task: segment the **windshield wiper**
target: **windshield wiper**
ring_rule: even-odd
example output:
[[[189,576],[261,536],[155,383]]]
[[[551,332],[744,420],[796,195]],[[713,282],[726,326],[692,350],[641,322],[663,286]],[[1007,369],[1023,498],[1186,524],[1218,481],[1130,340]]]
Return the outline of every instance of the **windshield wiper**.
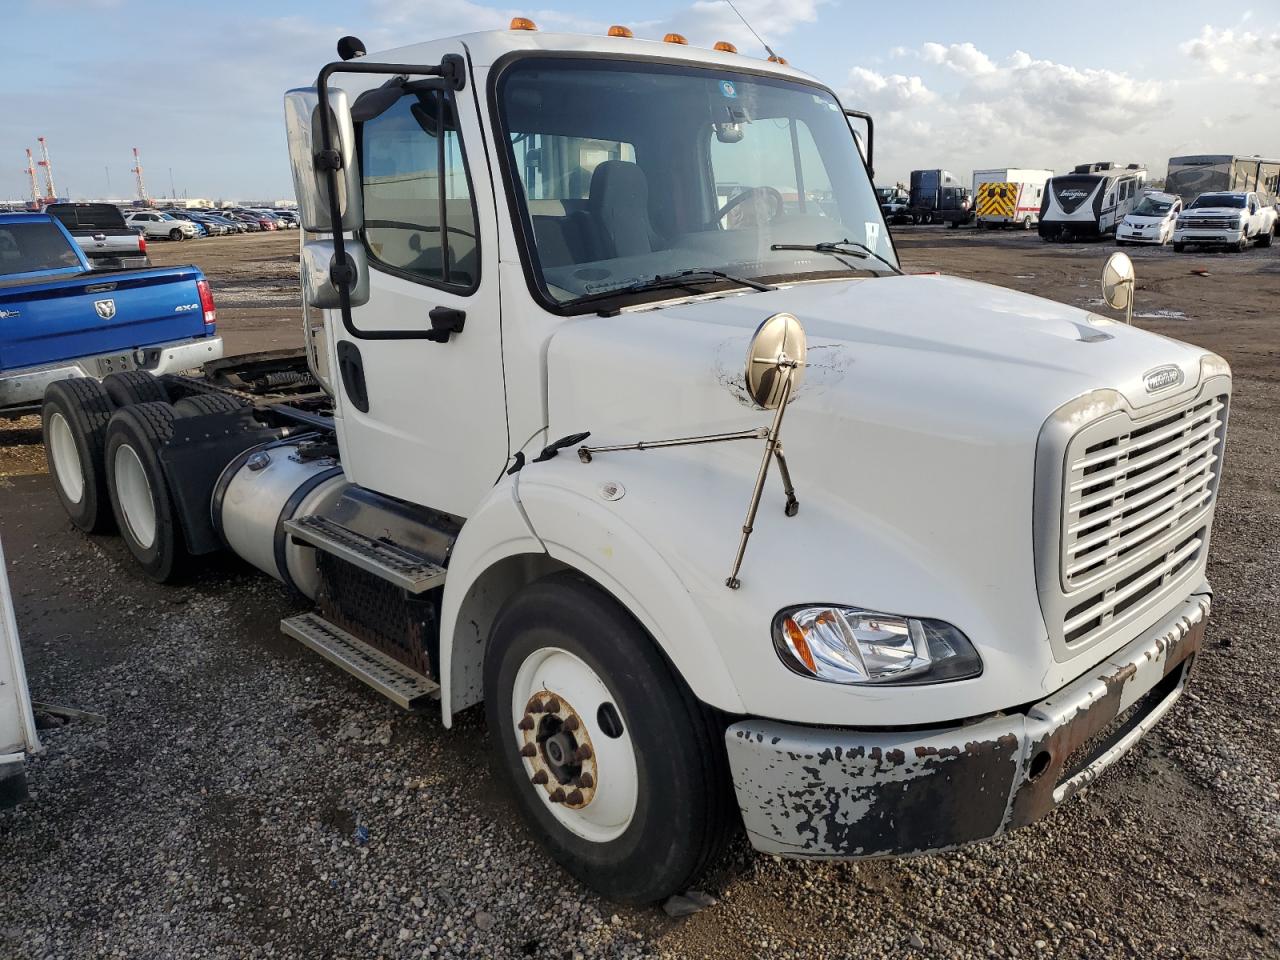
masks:
[[[573,306],[608,300],[627,295],[665,289],[685,289],[696,291],[699,284],[724,280],[762,292],[776,290],[776,286],[749,278],[742,277],[721,270],[696,268],[667,274],[656,275],[652,278],[604,291],[585,295],[565,302],[565,306]]]
[[[809,244],[771,244],[771,251],[806,251],[821,252],[839,256],[844,255],[853,256],[863,259],[873,258],[886,266],[895,273],[901,275],[902,270],[864,244],[846,239],[839,241],[832,241]]]

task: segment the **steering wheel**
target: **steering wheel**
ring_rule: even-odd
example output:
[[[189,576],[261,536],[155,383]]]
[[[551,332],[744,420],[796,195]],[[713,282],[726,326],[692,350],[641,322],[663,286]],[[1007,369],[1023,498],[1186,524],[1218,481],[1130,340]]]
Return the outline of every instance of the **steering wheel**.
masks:
[[[750,187],[729,199],[717,212],[712,223],[719,224],[729,213],[748,200],[763,196],[767,197],[773,211],[768,218],[769,222],[776,219],[782,214],[784,207],[783,197],[778,190],[770,186]]]

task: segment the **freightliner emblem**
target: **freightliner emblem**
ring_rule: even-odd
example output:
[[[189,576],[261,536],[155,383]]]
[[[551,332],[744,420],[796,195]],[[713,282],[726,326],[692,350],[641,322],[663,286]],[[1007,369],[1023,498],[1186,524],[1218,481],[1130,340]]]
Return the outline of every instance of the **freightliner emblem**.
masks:
[[[1144,380],[1147,393],[1154,393],[1182,383],[1184,378],[1181,368],[1173,365],[1156,368],[1145,375]]]

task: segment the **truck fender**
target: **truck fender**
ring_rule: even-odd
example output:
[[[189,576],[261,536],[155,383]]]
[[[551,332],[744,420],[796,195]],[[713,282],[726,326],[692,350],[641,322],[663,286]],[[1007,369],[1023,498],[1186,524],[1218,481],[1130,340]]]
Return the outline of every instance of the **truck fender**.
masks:
[[[573,569],[592,580],[622,605],[644,627],[700,700],[728,712],[742,712],[742,703],[701,614],[669,564],[637,530],[620,523],[618,517],[579,493],[547,484],[528,485],[504,478],[462,529],[450,558],[441,611],[440,676],[443,723],[451,727],[453,714],[483,700],[483,663],[492,624],[505,601],[521,586],[560,570]],[[527,507],[531,496],[539,518],[536,530]]]

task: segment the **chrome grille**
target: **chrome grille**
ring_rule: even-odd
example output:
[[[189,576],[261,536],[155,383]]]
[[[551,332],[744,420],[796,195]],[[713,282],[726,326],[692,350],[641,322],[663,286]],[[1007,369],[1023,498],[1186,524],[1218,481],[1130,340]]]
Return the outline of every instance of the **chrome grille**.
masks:
[[[1182,225],[1186,228],[1195,229],[1233,230],[1239,228],[1240,222],[1238,218],[1228,217],[1187,217]]]
[[[1187,572],[1196,567],[1207,542],[1207,532],[1221,464],[1226,397],[1202,398],[1185,407],[1135,421],[1122,412],[1102,419],[1079,431],[1067,445],[1061,530],[1060,578],[1063,591],[1071,598],[1062,625],[1063,639],[1070,645],[1088,642],[1113,624],[1116,618],[1155,602]]]

